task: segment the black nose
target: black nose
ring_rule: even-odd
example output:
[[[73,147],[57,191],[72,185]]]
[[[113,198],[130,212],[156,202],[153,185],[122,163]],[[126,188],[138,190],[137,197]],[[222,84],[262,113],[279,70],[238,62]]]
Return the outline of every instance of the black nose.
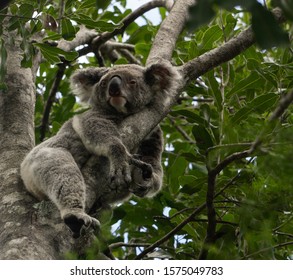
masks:
[[[121,95],[121,87],[122,81],[120,77],[119,76],[115,76],[110,80],[109,87],[109,95],[113,97],[116,97]]]

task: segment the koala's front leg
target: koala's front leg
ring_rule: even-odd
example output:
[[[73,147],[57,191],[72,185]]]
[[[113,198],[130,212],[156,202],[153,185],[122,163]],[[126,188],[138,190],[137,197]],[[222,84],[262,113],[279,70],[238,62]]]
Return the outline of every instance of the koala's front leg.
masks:
[[[75,116],[73,120],[73,127],[77,134],[78,134],[87,150],[97,156],[104,156],[108,158],[110,163],[109,180],[110,185],[113,189],[122,184],[129,184],[131,181],[131,174],[130,161],[132,157],[122,142],[116,125],[110,120],[101,118],[97,112],[91,110],[81,115]]]
[[[151,173],[149,168],[146,167],[142,168],[137,165],[134,165],[132,171],[132,180],[130,190],[131,192],[140,197],[149,196],[149,197],[155,195],[160,189],[162,185],[162,179],[163,175],[161,163],[161,156],[163,149],[163,138],[161,129],[158,126],[155,130],[142,141],[137,151],[137,158],[146,164],[151,167]]]
[[[131,156],[128,152],[126,148],[122,143],[120,139],[112,137],[112,143],[107,147],[107,151],[105,155],[109,158],[110,162],[110,170],[109,174],[110,186],[114,189],[118,186],[124,184],[128,185],[131,181],[132,180],[131,175],[131,171],[130,166]]]

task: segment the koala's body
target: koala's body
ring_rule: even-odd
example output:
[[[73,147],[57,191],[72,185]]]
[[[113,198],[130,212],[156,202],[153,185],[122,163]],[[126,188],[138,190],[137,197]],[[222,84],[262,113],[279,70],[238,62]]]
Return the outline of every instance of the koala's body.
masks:
[[[161,154],[163,150],[163,139],[161,129],[157,127],[132,151],[128,151],[122,142],[118,129],[122,121],[128,116],[138,112],[147,106],[163,100],[170,89],[175,86],[178,75],[171,66],[163,64],[156,64],[146,68],[135,65],[116,66],[112,68],[90,68],[78,71],[72,76],[71,85],[82,101],[88,101],[91,107],[88,111],[75,116],[63,125],[57,135],[36,146],[26,157],[21,165],[21,176],[28,191],[40,200],[49,199],[53,201],[60,211],[61,217],[73,233],[73,237],[78,237],[82,227],[99,227],[99,221],[90,215],[95,209],[107,207],[128,198],[133,194],[141,197],[154,195],[161,189],[162,180]]]

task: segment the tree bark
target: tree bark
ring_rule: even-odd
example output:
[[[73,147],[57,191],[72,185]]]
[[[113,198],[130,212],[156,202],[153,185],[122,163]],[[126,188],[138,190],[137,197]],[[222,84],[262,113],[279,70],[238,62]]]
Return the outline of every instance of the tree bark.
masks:
[[[64,230],[64,226],[54,210],[51,212],[44,211],[40,204],[38,209],[35,208],[36,200],[31,196],[26,191],[19,174],[19,166],[27,152],[34,146],[34,115],[35,93],[35,74],[32,69],[38,69],[39,58],[37,55],[34,61],[34,67],[30,68],[22,68],[21,63],[23,51],[20,46],[22,38],[14,32],[5,32],[6,40],[5,47],[7,51],[7,69],[5,77],[7,89],[0,92],[0,190],[1,194],[0,213],[0,259],[58,259],[62,253],[66,252],[71,248],[70,233]],[[55,216],[55,221],[49,218]]]

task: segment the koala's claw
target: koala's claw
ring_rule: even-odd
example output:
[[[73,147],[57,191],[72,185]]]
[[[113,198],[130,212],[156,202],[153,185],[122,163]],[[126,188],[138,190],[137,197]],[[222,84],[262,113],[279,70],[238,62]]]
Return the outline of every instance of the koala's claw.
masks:
[[[113,169],[110,173],[110,185],[115,188],[116,186],[120,186],[122,184],[129,184],[131,181],[132,180],[131,175],[129,164],[127,162],[123,163],[120,162],[119,164],[115,164]]]
[[[72,232],[73,239],[74,238],[79,238],[84,227],[86,229],[90,228],[96,229],[100,227],[100,222],[96,219],[84,213],[67,213],[63,218],[65,224],[69,227]]]
[[[148,180],[152,177],[153,171],[153,169],[151,165],[135,158],[136,157],[133,157],[130,162],[137,167],[141,169],[142,173],[142,176],[144,180]]]

